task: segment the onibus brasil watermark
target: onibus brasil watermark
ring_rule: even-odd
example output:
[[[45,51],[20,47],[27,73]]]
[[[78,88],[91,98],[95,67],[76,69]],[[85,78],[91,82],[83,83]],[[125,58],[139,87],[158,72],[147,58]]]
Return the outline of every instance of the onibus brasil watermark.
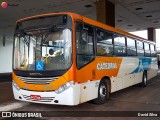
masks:
[[[24,117],[29,118],[41,118],[42,116],[43,115],[39,112],[2,112],[2,117],[9,117],[18,118],[16,117],[21,118],[26,118]]]

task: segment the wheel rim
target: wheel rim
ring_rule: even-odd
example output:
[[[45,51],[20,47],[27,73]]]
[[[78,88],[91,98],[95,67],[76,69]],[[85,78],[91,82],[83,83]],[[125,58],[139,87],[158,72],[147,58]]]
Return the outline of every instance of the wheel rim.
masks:
[[[103,83],[100,87],[100,94],[101,98],[105,98],[106,96],[106,87]]]

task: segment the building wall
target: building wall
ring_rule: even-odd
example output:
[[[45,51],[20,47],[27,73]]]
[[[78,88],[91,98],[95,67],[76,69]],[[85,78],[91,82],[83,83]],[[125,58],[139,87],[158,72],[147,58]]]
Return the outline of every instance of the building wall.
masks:
[[[6,73],[7,71],[7,73],[12,71],[12,55],[13,41],[13,37],[7,37],[6,39],[5,46],[3,46],[2,35],[0,37],[0,73]]]

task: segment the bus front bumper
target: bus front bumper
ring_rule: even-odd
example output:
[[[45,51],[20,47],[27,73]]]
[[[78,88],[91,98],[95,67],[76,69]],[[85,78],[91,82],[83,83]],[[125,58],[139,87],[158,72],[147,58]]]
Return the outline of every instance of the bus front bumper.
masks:
[[[19,88],[18,90],[15,85],[12,84],[13,91],[14,97],[16,100],[20,100],[23,101],[36,103],[49,104],[66,105],[77,105],[81,102],[79,101],[80,99],[80,86],[78,85],[74,85],[69,88],[61,93],[58,94],[53,91],[49,92],[41,92],[25,90]]]

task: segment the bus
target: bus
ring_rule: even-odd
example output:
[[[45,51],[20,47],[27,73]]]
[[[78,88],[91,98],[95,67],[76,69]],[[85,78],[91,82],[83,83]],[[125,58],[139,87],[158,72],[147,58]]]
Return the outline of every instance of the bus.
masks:
[[[149,80],[157,75],[158,68],[157,63],[155,43],[144,39],[121,30],[109,26],[77,14],[68,12],[59,12],[55,13],[51,13],[33,16],[24,18],[17,21],[14,35],[13,56],[13,68],[12,77],[13,81],[12,86],[15,100],[46,104],[67,105],[77,105],[88,101],[92,101],[97,104],[103,104],[107,102],[110,94],[120,90],[137,84],[146,88],[148,80]]]

